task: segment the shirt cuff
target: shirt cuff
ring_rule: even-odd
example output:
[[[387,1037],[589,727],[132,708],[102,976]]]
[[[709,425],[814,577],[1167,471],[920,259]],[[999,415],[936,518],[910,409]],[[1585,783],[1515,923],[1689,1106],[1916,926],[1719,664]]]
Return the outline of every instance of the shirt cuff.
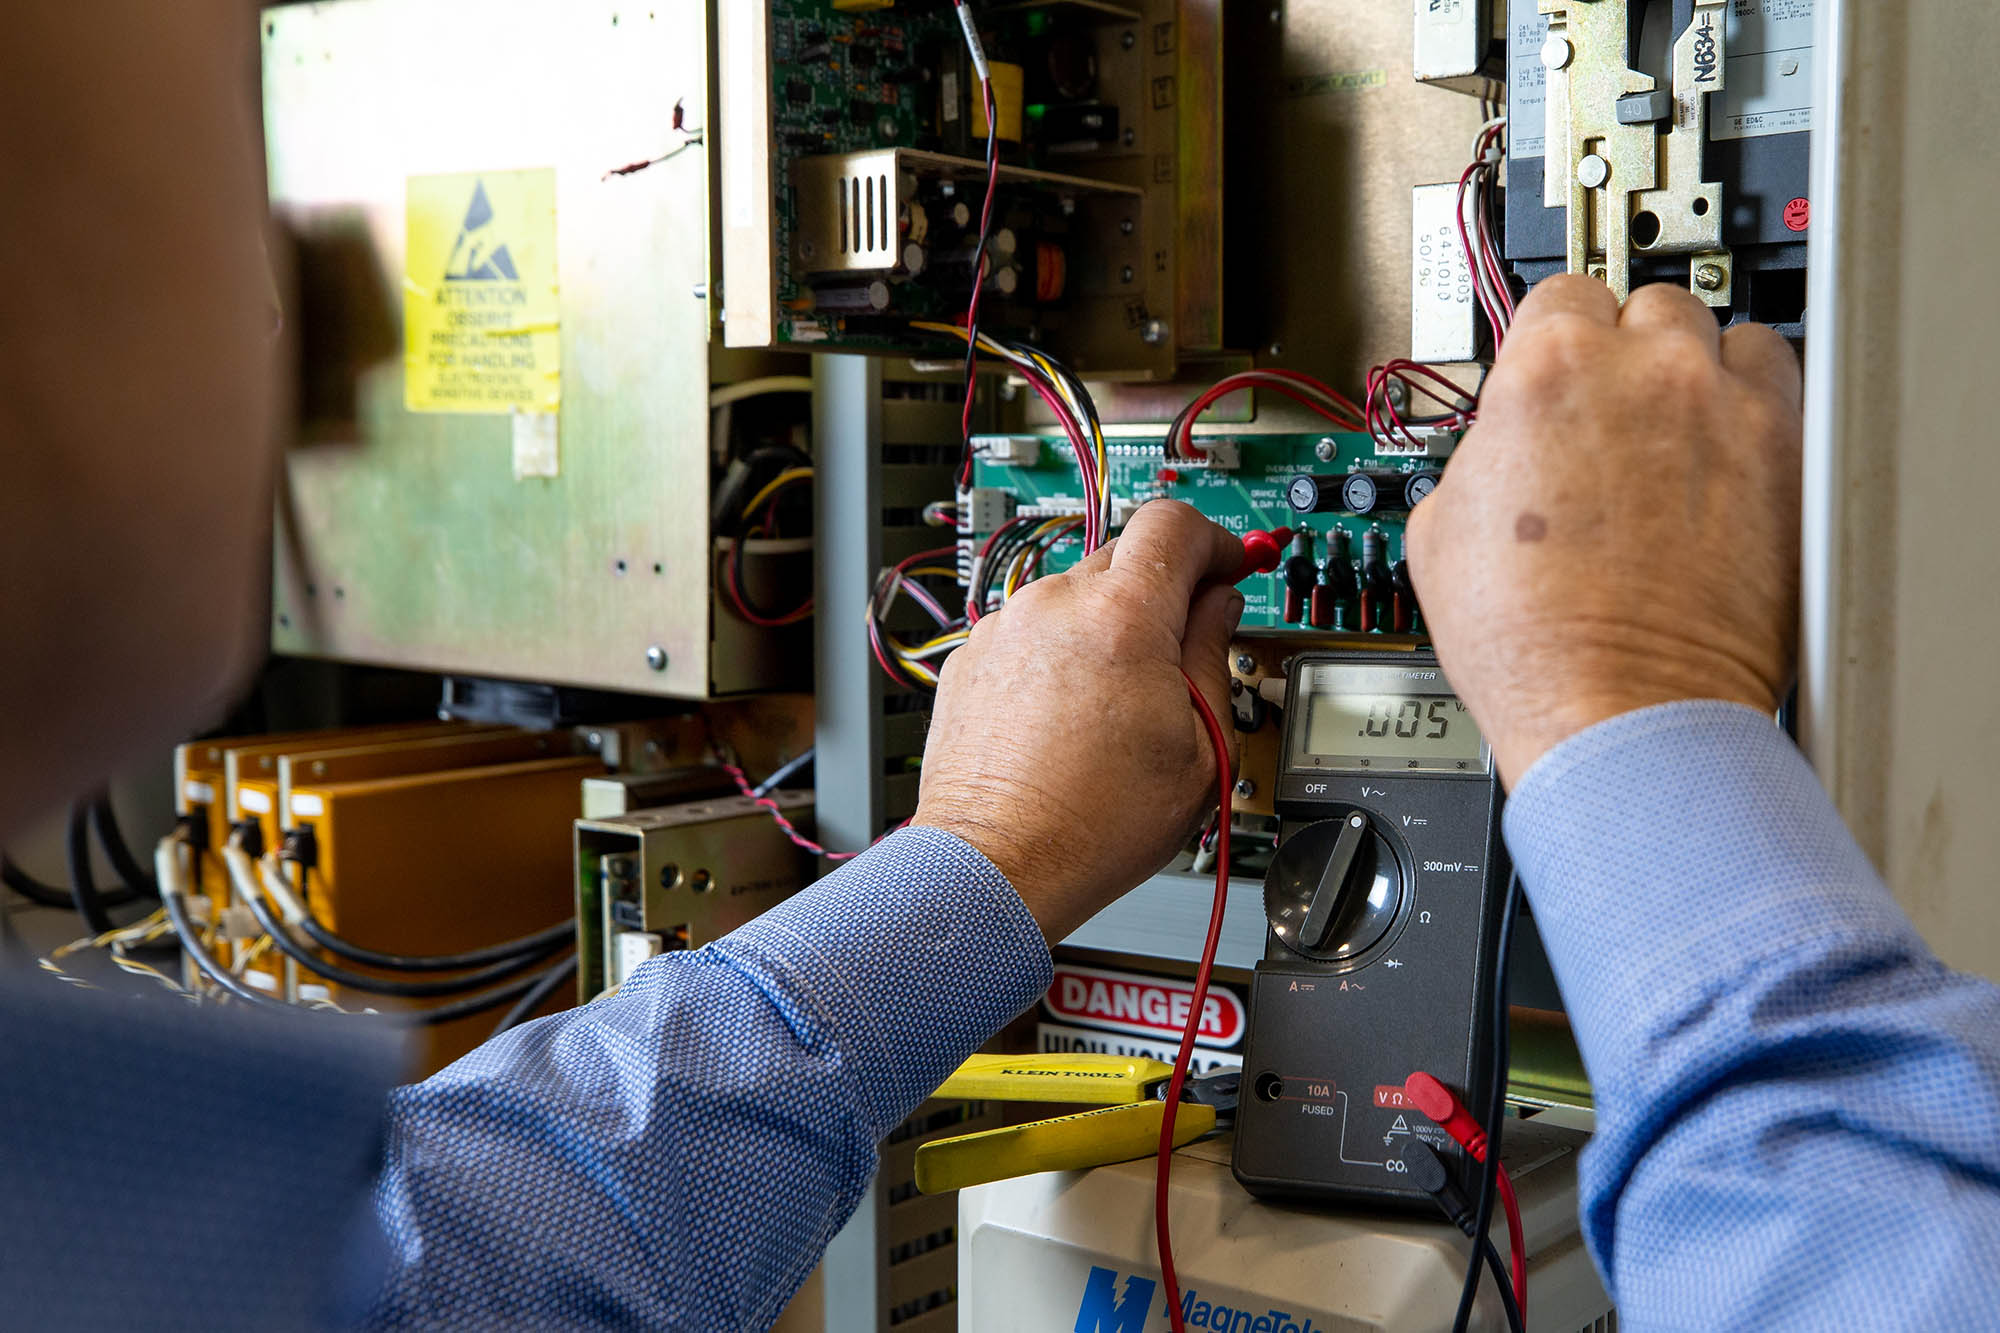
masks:
[[[1638,710],[1593,726],[1549,751],[1522,778],[1505,812],[1506,837],[1586,1060],[1594,1075],[1636,1052],[1679,1000],[1798,947],[1854,941],[1921,950],[1922,942],[1854,841],[1802,755],[1765,714],[1723,701],[1684,701]]]
[[[1036,922],[1005,876],[972,846],[941,830],[913,827],[893,833],[834,873],[711,946],[746,967],[775,977],[814,1011],[834,1049],[843,1052],[879,1136],[899,1123],[969,1056],[1045,993],[1052,979],[1052,957]]]

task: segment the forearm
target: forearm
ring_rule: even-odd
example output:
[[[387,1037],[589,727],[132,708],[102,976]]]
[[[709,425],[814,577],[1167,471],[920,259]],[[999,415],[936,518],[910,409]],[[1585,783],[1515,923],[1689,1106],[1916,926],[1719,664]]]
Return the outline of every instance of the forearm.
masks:
[[[266,577],[277,306],[262,243],[264,211],[253,99],[255,8],[238,0],[191,0],[167,5],[84,0],[13,7],[0,69],[0,288],[6,291],[0,382],[0,614],[10,642],[0,657],[0,699],[17,753],[43,756],[42,767],[0,772],[0,837],[42,803],[193,727],[232,690],[263,632],[254,605]]]
[[[1778,1315],[1791,1324],[1950,1325],[2000,1284],[1990,1262],[1940,1270],[1952,1255],[1991,1254],[2000,1238],[2000,998],[1989,984],[1951,973],[1935,960],[1850,838],[1804,762],[1763,716],[1728,704],[1683,703],[1626,715],[1558,746],[1522,781],[1508,815],[1508,835],[1569,1008],[1598,1099],[1598,1132],[1583,1169],[1585,1232],[1631,1326],[1750,1327]]]
[[[976,852],[942,833],[909,829],[717,945],[644,965],[614,997],[509,1034],[392,1100],[390,1150],[377,1205],[397,1255],[395,1275],[377,1313],[378,1324],[493,1326],[511,1321],[566,1326],[620,1321],[667,1329],[761,1327],[777,1314],[861,1196],[875,1168],[875,1145],[964,1059],[1047,987],[1050,960],[1036,925],[1004,879]]]

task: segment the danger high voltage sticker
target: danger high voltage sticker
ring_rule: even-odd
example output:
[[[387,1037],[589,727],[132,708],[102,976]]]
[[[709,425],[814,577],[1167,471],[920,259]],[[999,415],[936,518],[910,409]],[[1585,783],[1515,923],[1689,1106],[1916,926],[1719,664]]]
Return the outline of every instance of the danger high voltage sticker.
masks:
[[[556,173],[551,169],[410,177],[408,181],[405,304],[406,407],[413,412],[500,414],[558,412],[560,402],[561,362],[556,237]]]

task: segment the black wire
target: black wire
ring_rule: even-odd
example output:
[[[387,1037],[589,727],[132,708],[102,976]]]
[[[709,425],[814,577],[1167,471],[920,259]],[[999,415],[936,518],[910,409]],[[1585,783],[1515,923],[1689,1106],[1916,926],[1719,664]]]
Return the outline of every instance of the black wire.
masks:
[[[798,614],[805,610],[813,600],[809,591],[805,600],[788,610],[769,610],[752,599],[741,578],[742,560],[746,538],[739,536],[734,539],[729,556],[725,563],[725,574],[731,591],[743,609],[765,620],[782,620]]]
[[[133,894],[157,899],[159,891],[147,870],[141,866],[128,847],[116,818],[108,793],[100,793],[91,804],[91,819],[98,842],[115,871]]]
[[[66,832],[65,853],[71,899],[75,909],[93,935],[99,935],[114,929],[105,898],[98,892],[91,864],[88,806],[84,802],[72,807]]]
[[[336,935],[310,914],[308,907],[308,914],[296,924],[320,948],[349,961],[390,971],[421,972],[460,971],[526,955],[539,958],[575,937],[575,923],[571,918],[540,932],[484,948],[448,955],[399,955],[364,948]]]
[[[260,891],[241,894],[261,928],[281,952],[307,970],[327,980],[363,993],[404,998],[431,998],[464,994],[486,984],[513,976],[543,960],[541,955],[523,954],[457,977],[406,981],[368,976],[321,959],[296,941],[273,914]]]
[[[438,1026],[490,1010],[531,990],[548,979],[551,974],[574,968],[576,960],[572,957],[544,972],[531,974],[489,991],[434,1008],[401,1016],[414,1026]]]
[[[204,976],[233,996],[256,1006],[285,1009],[292,1007],[281,1000],[266,994],[249,985],[221,966],[201,943],[198,931],[188,914],[182,895],[173,891],[162,894],[162,904],[178,936],[182,950]]]
[[[1479,1283],[1481,1267],[1480,1245],[1486,1243],[1494,1209],[1501,1155],[1501,1138],[1504,1121],[1509,1059],[1509,1034],[1508,977],[1512,938],[1520,899],[1518,872],[1510,875],[1496,942],[1492,978],[1492,1041],[1493,1066],[1486,1122],[1482,1127],[1487,1135],[1486,1157],[1481,1174],[1474,1223],[1475,1244],[1469,1260],[1453,1325],[1454,1333],[1466,1333]]]
[[[1486,1264],[1493,1275],[1501,1296],[1510,1333],[1524,1333],[1523,1318],[1514,1294],[1511,1276],[1492,1238],[1488,1236],[1483,1238],[1481,1245]]]
[[[20,896],[40,906],[72,911],[75,903],[67,889],[45,884],[34,878],[0,852],[0,882]]]
[[[540,980],[522,997],[493,1030],[492,1037],[497,1037],[524,1021],[546,1002],[552,994],[566,982],[574,978],[577,968],[577,957],[573,954],[561,964],[542,974]]]

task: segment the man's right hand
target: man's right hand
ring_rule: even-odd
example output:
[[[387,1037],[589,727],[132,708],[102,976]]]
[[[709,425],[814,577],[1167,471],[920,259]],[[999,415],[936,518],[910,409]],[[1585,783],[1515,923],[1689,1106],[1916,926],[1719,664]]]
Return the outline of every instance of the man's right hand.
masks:
[[[1412,573],[1443,669],[1488,736],[1501,774],[1511,787],[1546,750],[1599,721],[1645,706],[1685,699],[1723,699],[1772,712],[1793,676],[1797,612],[1801,446],[1801,384],[1797,358],[1776,332],[1754,324],[1718,330],[1712,311],[1681,290],[1656,285],[1634,292],[1622,311],[1606,286],[1593,279],[1565,275],[1544,281],[1526,300],[1481,394],[1479,423],[1463,440],[1435,494],[1413,512],[1407,534]]]

